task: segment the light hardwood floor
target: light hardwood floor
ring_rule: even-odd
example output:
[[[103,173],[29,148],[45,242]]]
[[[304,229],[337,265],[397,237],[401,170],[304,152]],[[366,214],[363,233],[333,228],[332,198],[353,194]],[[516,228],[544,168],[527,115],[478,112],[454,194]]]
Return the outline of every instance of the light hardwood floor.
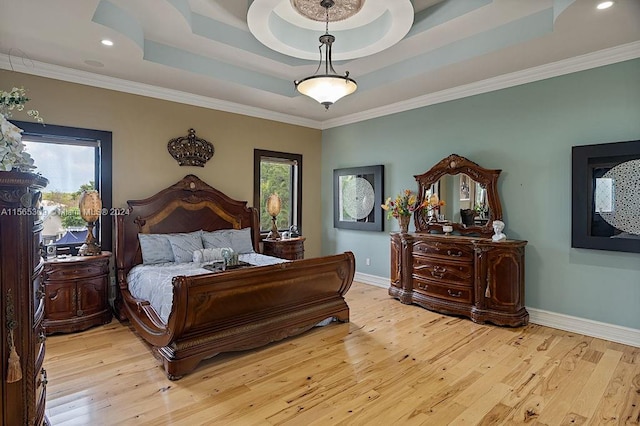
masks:
[[[46,413],[52,425],[335,425],[342,424],[365,425],[525,424],[532,425],[594,424],[640,424],[640,349],[535,325],[514,329],[475,324],[471,321],[434,313],[416,306],[406,306],[387,296],[387,290],[355,282],[347,297],[351,310],[350,324],[333,324],[256,350],[220,355],[201,364],[196,371],[178,381],[169,381],[148,348],[129,327],[114,320],[111,324],[74,334],[50,336],[47,341],[45,364],[49,377]]]

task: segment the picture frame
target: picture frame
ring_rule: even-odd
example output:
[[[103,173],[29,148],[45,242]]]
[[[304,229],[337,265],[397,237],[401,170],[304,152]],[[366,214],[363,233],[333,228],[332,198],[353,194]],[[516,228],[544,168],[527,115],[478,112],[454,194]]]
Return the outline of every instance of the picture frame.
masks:
[[[384,165],[379,165],[337,169],[333,173],[333,190],[334,228],[368,231],[383,231],[383,211],[381,207],[383,200]]]
[[[468,176],[463,173],[459,175],[460,177],[460,201],[466,201],[470,200],[470,194],[471,190],[470,185],[470,180]]]
[[[637,188],[637,183],[640,179],[640,140],[579,146],[572,147],[572,223],[571,244],[572,248],[581,248],[640,253],[640,212]]]

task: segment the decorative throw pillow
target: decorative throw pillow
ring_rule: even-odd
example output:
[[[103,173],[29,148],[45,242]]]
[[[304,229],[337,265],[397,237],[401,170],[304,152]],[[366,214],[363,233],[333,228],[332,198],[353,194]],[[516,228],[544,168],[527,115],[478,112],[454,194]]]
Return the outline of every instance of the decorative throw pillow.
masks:
[[[231,237],[229,231],[231,231],[226,229],[210,232],[206,231],[202,231],[202,239],[203,245],[205,249],[216,248],[231,247]]]
[[[143,264],[152,264],[170,262],[174,262],[174,257],[172,248],[170,242],[165,234],[146,234],[140,233],[138,236],[142,253]]]
[[[201,263],[219,261],[223,260],[222,252],[223,248],[206,248],[204,249],[200,249],[193,252],[193,256],[192,258],[193,262]]]
[[[253,253],[254,251],[253,245],[251,237],[251,228],[247,227],[240,230],[230,230],[231,244],[231,248],[236,252],[240,254]]]
[[[172,249],[175,262],[182,263],[191,262],[193,257],[193,252],[204,248],[201,235],[202,231],[195,231],[197,232],[188,233],[166,234],[167,239],[168,239]]]

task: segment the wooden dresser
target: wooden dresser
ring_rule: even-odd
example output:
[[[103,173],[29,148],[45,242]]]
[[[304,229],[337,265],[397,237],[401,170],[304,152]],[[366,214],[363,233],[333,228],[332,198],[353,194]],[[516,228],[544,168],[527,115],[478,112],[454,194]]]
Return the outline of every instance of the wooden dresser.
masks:
[[[422,233],[408,234],[397,233],[391,235],[391,285],[388,293],[406,304],[414,303],[431,310],[448,314],[461,315],[480,323],[489,322],[499,325],[514,326],[527,325],[529,316],[524,306],[524,253],[527,242],[512,240],[494,242],[489,238]]]
[[[73,332],[83,330],[93,326],[109,323],[113,317],[108,301],[110,252],[104,251],[101,255],[89,256],[75,256],[46,260],[44,268],[45,307],[44,329],[46,334]]]
[[[297,237],[295,238],[276,240],[271,240],[267,239],[263,240],[263,254],[290,260],[304,259],[304,245],[305,237]]]
[[[42,330],[42,321],[44,313],[43,293],[41,283],[43,264],[41,253],[41,240],[42,222],[40,216],[41,189],[49,182],[40,175],[17,172],[0,172],[0,278],[1,294],[0,319],[2,385],[0,387],[1,408],[0,415],[3,425],[35,425],[48,424],[45,413],[47,374],[42,367],[45,354],[45,336]],[[10,377],[10,371],[20,373]],[[11,370],[10,364],[16,367]]]

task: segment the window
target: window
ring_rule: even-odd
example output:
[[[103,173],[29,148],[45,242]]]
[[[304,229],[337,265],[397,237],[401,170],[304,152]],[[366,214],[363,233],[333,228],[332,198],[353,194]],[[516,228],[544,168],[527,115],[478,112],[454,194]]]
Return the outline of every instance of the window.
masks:
[[[261,232],[266,233],[271,229],[272,219],[266,210],[266,199],[275,192],[281,199],[281,210],[276,219],[276,223],[279,230],[287,230],[292,226],[296,226],[299,232],[302,232],[301,214],[302,166],[302,155],[255,149],[254,154],[254,206],[259,209]]]
[[[24,130],[22,138],[27,150],[34,160],[37,167],[36,171],[49,180],[49,184],[43,191],[43,244],[55,244],[57,252],[65,254],[75,254],[86,238],[86,223],[81,219],[77,201],[83,190],[94,189],[99,191],[103,206],[103,214],[94,232],[103,250],[110,250],[112,238],[112,220],[110,214],[112,205],[111,162],[111,132],[52,125],[15,121],[16,125]]]

